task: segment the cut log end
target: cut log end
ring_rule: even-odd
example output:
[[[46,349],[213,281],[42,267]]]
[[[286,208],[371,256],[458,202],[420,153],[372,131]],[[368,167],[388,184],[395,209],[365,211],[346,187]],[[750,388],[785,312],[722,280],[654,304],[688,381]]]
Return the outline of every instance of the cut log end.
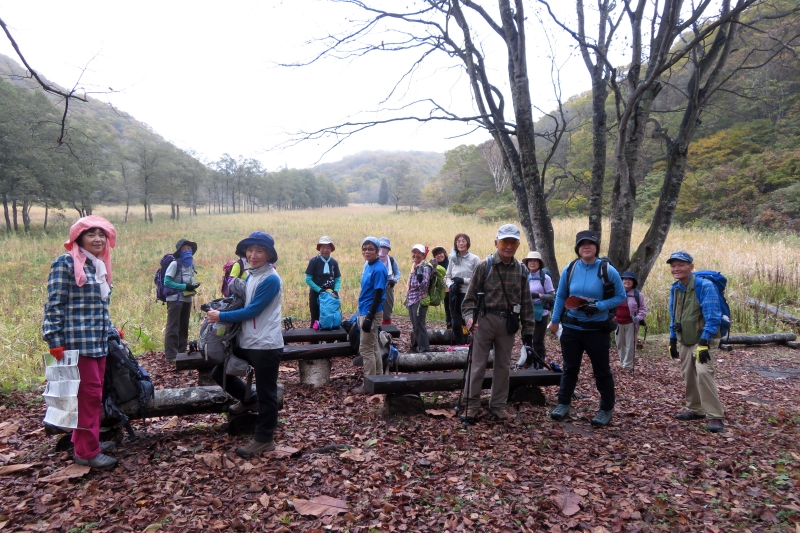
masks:
[[[331,359],[320,359],[318,360],[303,360],[299,361],[300,382],[304,385],[308,385],[314,387],[320,387],[330,384],[331,378]]]

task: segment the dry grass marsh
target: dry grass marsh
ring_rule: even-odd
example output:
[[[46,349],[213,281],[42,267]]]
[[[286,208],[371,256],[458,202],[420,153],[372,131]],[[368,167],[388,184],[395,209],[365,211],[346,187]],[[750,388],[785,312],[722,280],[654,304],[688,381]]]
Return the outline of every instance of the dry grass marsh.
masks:
[[[360,242],[365,235],[387,236],[406,280],[411,248],[415,243],[451,248],[454,235],[463,231],[471,236],[472,251],[483,258],[493,250],[494,233],[501,222],[487,224],[475,218],[452,215],[442,211],[400,211],[375,205],[311,210],[262,212],[253,214],[185,216],[177,222],[169,221],[167,212],[156,210],[155,224],[144,224],[139,209],[132,209],[128,224],[121,223],[124,207],[97,208],[94,213],[112,219],[118,230],[117,246],[113,253],[114,287],[112,298],[112,321],[127,332],[135,353],[161,348],[167,308],[156,301],[152,278],[162,254],[172,251],[175,243],[182,236],[199,242],[196,260],[199,281],[203,282],[192,319],[191,331],[196,331],[200,318],[199,303],[218,297],[222,265],[233,258],[236,243],[255,229],[265,230],[275,237],[279,259],[277,266],[283,282],[283,315],[307,320],[307,289],[303,276],[308,260],[316,254],[315,244],[321,235],[332,236],[343,277],[341,293],[344,315],[355,312],[362,265]],[[666,332],[668,287],[672,281],[663,260],[675,249],[685,249],[694,255],[697,269],[721,270],[729,279],[729,300],[733,308],[734,331],[784,331],[787,327],[746,307],[747,296],[764,299],[789,311],[797,311],[800,286],[800,240],[797,236],[765,235],[734,229],[673,229],[660,259],[642,291],[648,299],[651,334]],[[5,388],[40,382],[41,355],[47,348],[39,334],[50,262],[62,252],[69,225],[76,219],[74,212],[52,217],[50,230],[29,235],[3,235],[0,251],[0,273],[5,281],[0,288],[0,383]],[[585,219],[558,219],[554,223],[560,269],[573,257],[574,234],[585,227]],[[402,303],[405,290],[401,280],[394,312],[403,313]],[[444,312],[439,307],[429,314],[429,320],[444,320]],[[634,243],[645,233],[646,226],[635,226]],[[524,243],[516,256],[523,257],[528,251]],[[34,225],[42,214],[34,213]]]

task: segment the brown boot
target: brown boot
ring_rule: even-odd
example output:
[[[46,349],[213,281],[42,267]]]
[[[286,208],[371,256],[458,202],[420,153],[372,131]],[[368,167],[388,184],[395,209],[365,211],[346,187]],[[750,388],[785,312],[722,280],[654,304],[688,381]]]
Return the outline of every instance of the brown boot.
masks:
[[[274,439],[267,442],[259,442],[253,439],[249,443],[242,447],[237,448],[236,453],[240,456],[246,458],[257,456],[266,451],[271,451],[275,449],[275,444]]]

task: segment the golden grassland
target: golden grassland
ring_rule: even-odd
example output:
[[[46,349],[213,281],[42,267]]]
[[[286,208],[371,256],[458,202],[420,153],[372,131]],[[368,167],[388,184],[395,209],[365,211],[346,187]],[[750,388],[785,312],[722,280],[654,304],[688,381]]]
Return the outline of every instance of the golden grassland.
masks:
[[[365,235],[388,236],[404,277],[397,289],[395,312],[401,314],[411,248],[415,243],[450,248],[455,234],[463,231],[471,236],[473,252],[483,257],[492,251],[495,232],[500,223],[486,224],[473,217],[456,216],[442,211],[401,211],[379,206],[355,206],[312,210],[259,212],[254,214],[183,216],[177,223],[168,219],[168,209],[155,210],[155,224],[144,224],[140,208],[132,209],[128,224],[123,224],[124,206],[96,208],[95,213],[115,222],[119,235],[113,257],[112,321],[125,330],[135,353],[162,347],[166,308],[156,300],[152,278],[162,254],[171,252],[177,239],[184,237],[199,242],[196,265],[201,286],[192,318],[190,337],[197,329],[201,315],[198,304],[219,297],[222,264],[234,258],[235,244],[253,230],[265,230],[275,238],[279,259],[277,267],[283,282],[283,315],[306,320],[308,316],[305,271],[308,260],[316,254],[315,244],[321,235],[330,235],[336,244],[335,256],[343,274],[341,293],[344,316],[355,313],[363,262],[359,244]],[[765,235],[734,229],[673,229],[662,255],[642,291],[649,302],[651,333],[665,333],[668,322],[667,301],[671,278],[664,261],[672,249],[686,249],[694,255],[696,268],[720,270],[728,276],[735,332],[784,330],[784,326],[754,313],[746,307],[746,296],[768,299],[791,311],[796,308],[800,286],[800,240],[795,236]],[[0,289],[0,386],[9,387],[40,381],[41,354],[48,348],[39,336],[49,265],[62,252],[69,225],[78,217],[70,211],[52,218],[47,234],[3,235],[0,250],[0,273],[5,281]],[[585,227],[585,219],[559,219],[555,221],[555,236],[560,269],[573,258],[574,234]],[[441,306],[428,314],[430,320],[444,320]],[[635,226],[634,242],[641,238],[647,228],[643,225]],[[40,228],[43,212],[33,212],[34,226]],[[523,245],[516,256],[523,257],[529,250]]]

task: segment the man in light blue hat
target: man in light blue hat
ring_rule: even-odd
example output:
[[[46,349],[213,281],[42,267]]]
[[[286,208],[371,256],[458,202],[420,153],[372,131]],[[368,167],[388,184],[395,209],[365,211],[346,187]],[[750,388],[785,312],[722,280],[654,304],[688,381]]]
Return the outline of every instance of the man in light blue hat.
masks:
[[[378,251],[380,246],[378,238],[368,236],[362,240],[361,247],[362,254],[366,262],[362,273],[361,288],[358,303],[358,325],[361,329],[359,351],[363,359],[364,375],[379,375],[383,373],[382,363],[378,340],[378,326],[373,324],[377,314],[382,311],[388,277],[388,272],[384,264],[379,260]],[[363,385],[356,388],[351,391],[356,394],[366,394],[366,390]]]

